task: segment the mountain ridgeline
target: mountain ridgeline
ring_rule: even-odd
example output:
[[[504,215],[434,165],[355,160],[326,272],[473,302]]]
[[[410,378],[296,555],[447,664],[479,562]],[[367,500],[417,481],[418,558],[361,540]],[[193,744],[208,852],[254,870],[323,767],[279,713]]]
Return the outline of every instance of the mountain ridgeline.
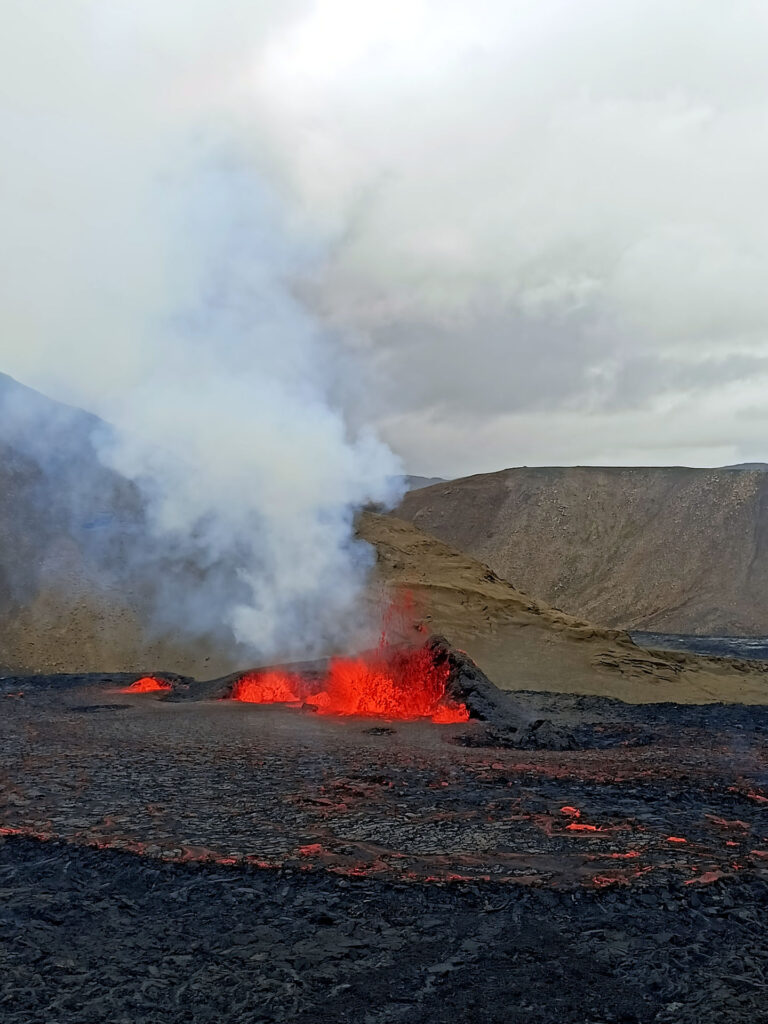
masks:
[[[460,479],[408,492],[396,514],[480,560],[517,587],[569,613],[609,627],[660,632],[733,635],[768,635],[768,474],[762,465],[718,469],[660,468],[517,468]]]

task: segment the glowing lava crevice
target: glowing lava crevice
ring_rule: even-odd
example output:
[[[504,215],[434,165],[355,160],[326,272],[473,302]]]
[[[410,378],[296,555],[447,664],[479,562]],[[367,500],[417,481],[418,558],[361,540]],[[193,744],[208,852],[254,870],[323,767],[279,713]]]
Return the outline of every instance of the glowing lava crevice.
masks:
[[[248,673],[239,679],[232,692],[232,699],[252,703],[283,703],[304,702],[321,714],[372,716],[406,720],[427,718],[436,723],[445,724],[465,722],[470,718],[466,705],[448,700],[445,693],[451,668],[446,664],[436,665],[432,652],[423,648],[418,650],[398,651],[387,654],[381,651],[371,658],[336,658],[331,661],[324,677],[313,685],[312,681],[298,675],[274,670]]]
[[[297,676],[275,670],[247,673],[238,680],[232,693],[232,699],[240,702],[264,704],[279,703],[294,703],[302,701],[297,692],[301,687],[301,679]]]
[[[122,689],[120,692],[130,694],[168,691],[172,689],[171,684],[164,680],[151,676],[145,676],[138,679],[128,686]]]

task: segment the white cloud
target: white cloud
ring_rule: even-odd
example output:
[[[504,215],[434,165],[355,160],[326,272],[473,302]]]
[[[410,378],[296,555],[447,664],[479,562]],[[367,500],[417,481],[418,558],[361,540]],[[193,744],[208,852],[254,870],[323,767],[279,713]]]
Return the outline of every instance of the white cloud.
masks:
[[[135,3],[13,4],[7,13],[2,75],[16,99],[24,82],[24,106],[2,108],[14,158],[0,170],[17,198],[5,220],[4,335],[17,340],[3,365],[33,383],[51,384],[40,347],[67,344],[71,398],[119,394],[125,379],[144,379],[148,349],[139,339],[149,314],[161,316],[205,269],[189,274],[190,259],[208,258],[180,229],[186,168],[232,139],[256,187],[282,207],[280,232],[291,241],[282,273],[354,350],[353,372],[339,372],[327,386],[356,422],[374,417],[415,471],[449,473],[537,460],[690,461],[760,455],[760,441],[738,410],[750,408],[764,383],[768,343],[768,208],[762,198],[768,174],[768,8],[757,0],[624,0],[472,0],[319,0],[313,3],[142,3]],[[730,410],[719,439],[710,434],[722,384],[727,383]],[[167,188],[149,190],[141,216],[135,207],[148,165]],[[677,408],[674,431],[658,412],[658,401],[669,399]],[[119,274],[111,260],[119,238]]]
[[[768,306],[762,282],[768,272],[768,208],[762,199],[768,174],[768,10],[762,2],[690,0],[675,3],[548,0],[542,3],[461,2],[402,5],[319,3],[314,14],[273,36],[254,77],[255,123],[268,137],[275,172],[304,215],[334,240],[333,252],[311,282],[316,303],[333,322],[366,337],[392,385],[381,396],[387,431],[420,471],[458,472],[453,446],[434,433],[429,447],[406,426],[425,414],[447,427],[466,408],[503,430],[504,416],[535,407],[543,418],[576,405],[584,407],[581,460],[596,448],[589,428],[595,406],[637,402],[629,367],[644,360],[645,413],[637,422],[643,438],[626,437],[616,461],[630,460],[636,447],[661,462],[670,455],[650,401],[653,379],[660,392],[669,387],[668,360],[690,365],[698,389],[711,361],[735,359],[747,388],[753,369],[743,355],[768,356]],[[687,406],[692,434],[707,421],[706,403]],[[685,397],[686,381],[674,373],[676,390]],[[727,444],[752,444],[737,433]]]

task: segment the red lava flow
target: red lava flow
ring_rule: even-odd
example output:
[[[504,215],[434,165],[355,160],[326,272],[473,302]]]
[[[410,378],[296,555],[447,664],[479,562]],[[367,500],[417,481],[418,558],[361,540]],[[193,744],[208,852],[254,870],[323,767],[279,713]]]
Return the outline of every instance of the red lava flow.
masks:
[[[374,716],[410,720],[427,718],[436,723],[445,724],[465,722],[470,718],[466,705],[449,700],[445,694],[450,669],[446,664],[436,665],[432,653],[426,649],[386,652],[381,649],[371,658],[336,658],[331,661],[323,678],[313,687],[311,681],[299,675],[275,670],[248,673],[238,680],[231,699],[252,703],[286,703],[303,702],[315,708],[319,714]]]
[[[243,702],[252,703],[294,703],[301,700],[298,694],[302,681],[300,677],[274,670],[259,672],[250,672],[243,675],[238,681],[232,694],[232,699]]]

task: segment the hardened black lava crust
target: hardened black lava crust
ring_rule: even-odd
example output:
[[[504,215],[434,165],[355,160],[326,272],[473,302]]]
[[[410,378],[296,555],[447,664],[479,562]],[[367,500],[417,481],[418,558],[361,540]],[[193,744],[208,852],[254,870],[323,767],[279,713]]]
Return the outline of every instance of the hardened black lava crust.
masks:
[[[134,1024],[255,1022],[587,1024],[622,1022],[759,1024],[768,1018],[768,709],[757,707],[646,705],[554,694],[516,693],[505,706],[478,680],[475,707],[491,706],[487,717],[451,724],[316,715],[301,708],[265,707],[224,699],[174,700],[175,690],[125,694],[133,676],[15,678],[0,681],[0,1014],[3,1024]]]
[[[161,863],[150,858],[23,839],[9,839],[0,848],[0,1018],[7,1024],[74,1022],[85,1024],[158,1024],[282,1022],[344,1024],[454,1024],[458,1021],[491,1024],[758,1024],[768,1019],[767,882],[761,879],[738,877],[695,888],[674,884],[565,891],[488,883],[392,883],[289,870],[227,869],[217,865]]]

